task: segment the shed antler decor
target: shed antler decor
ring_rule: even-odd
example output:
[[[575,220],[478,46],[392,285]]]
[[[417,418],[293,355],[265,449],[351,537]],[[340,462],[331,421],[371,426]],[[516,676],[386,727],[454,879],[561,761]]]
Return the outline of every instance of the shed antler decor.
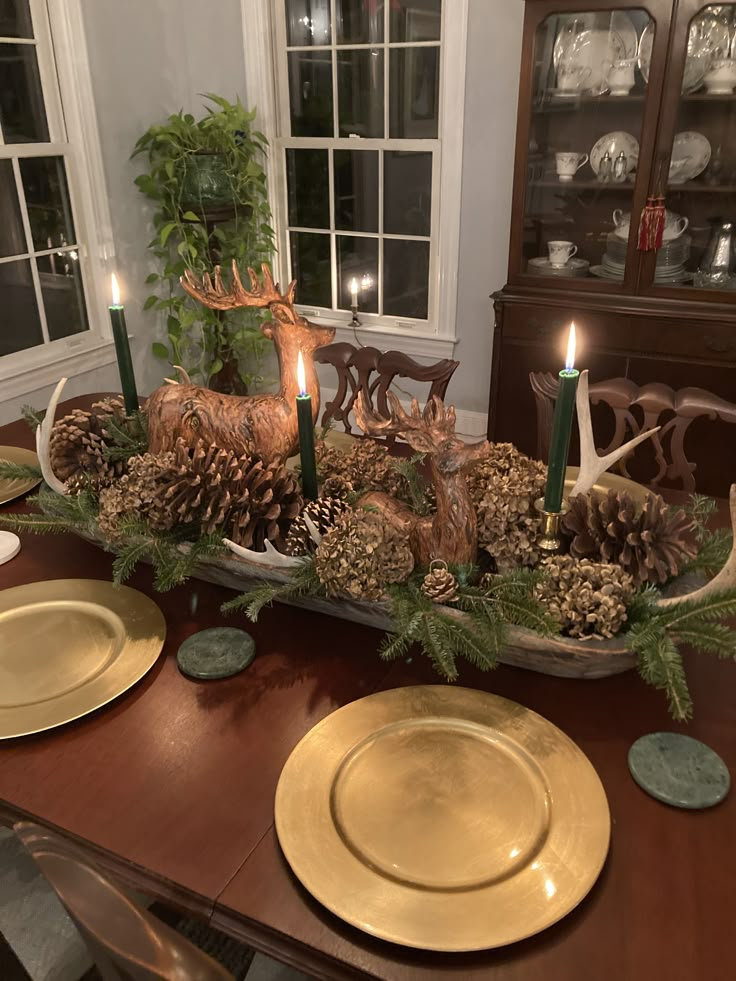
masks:
[[[402,435],[413,449],[428,456],[436,498],[436,514],[432,517],[421,517],[386,494],[378,492],[367,495],[360,503],[376,506],[388,516],[403,523],[410,536],[410,545],[418,565],[427,565],[433,558],[440,558],[448,563],[461,565],[474,563],[477,551],[477,515],[471,499],[466,480],[467,472],[482,459],[489,445],[485,440],[476,444],[467,444],[455,434],[456,417],[454,406],[447,407],[435,395],[421,412],[416,398],[412,400],[411,414],[406,413],[397,397],[389,391],[390,418],[383,418],[374,413],[360,393],[355,405],[356,420],[365,433],[372,436]]]
[[[191,447],[199,440],[241,453],[257,453],[269,462],[282,462],[295,453],[298,445],[296,398],[299,393],[296,369],[298,354],[302,353],[306,375],[306,389],[312,398],[312,412],[315,422],[320,408],[320,389],[312,357],[313,351],[333,341],[335,328],[316,326],[298,314],[294,306],[295,281],[283,295],[266,264],[262,266],[262,282],[250,267],[251,290],[245,289],[234,260],[229,288],[224,283],[219,266],[215,268],[214,279],[207,274],[200,281],[188,271],[182,279],[182,287],[191,296],[210,308],[221,310],[241,308],[267,308],[274,319],[261,323],[263,335],[273,339],[278,359],[281,384],[277,394],[239,397],[221,394],[191,383],[184,372],[184,382],[165,385],[153,392],[146,405],[149,423],[149,448],[152,454],[172,450],[180,437]]]

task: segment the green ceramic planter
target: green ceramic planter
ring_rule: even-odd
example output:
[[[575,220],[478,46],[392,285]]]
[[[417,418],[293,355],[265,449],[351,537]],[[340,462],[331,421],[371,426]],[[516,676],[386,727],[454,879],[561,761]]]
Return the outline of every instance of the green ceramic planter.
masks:
[[[188,157],[182,185],[182,199],[185,209],[197,212],[202,209],[220,208],[233,205],[232,188],[227,169],[226,159],[223,154],[213,153],[197,153]]]

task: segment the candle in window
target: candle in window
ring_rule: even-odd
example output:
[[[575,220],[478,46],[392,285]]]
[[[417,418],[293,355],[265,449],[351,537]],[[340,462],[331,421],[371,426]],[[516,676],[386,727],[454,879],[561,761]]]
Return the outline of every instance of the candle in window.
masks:
[[[574,322],[570,328],[565,368],[559,373],[559,388],[555,405],[549,457],[548,474],[544,502],[544,511],[555,513],[561,511],[565,477],[575,405],[576,391],[580,372],[574,368],[576,339]]]
[[[357,315],[358,313],[358,296],[360,288],[357,278],[353,277],[350,283],[351,304],[352,320],[352,326],[359,326],[360,322]]]
[[[111,280],[112,292],[112,303],[109,308],[118,365],[126,412],[130,415],[138,411],[139,406],[134,373],[125,320],[124,308],[120,301],[120,293],[116,275],[112,274]]]
[[[314,427],[312,415],[312,399],[307,390],[304,364],[301,350],[298,355],[297,376],[299,393],[296,397],[301,466],[302,488],[304,497],[310,500],[317,500],[318,492],[314,439]]]

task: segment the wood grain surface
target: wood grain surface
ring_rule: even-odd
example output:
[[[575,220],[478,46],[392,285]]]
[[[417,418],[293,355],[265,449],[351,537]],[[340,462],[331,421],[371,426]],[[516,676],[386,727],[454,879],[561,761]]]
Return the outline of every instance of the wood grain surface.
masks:
[[[730,664],[689,654],[686,663],[695,702],[695,722],[684,728],[669,721],[662,696],[644,686],[634,673],[596,681],[553,678],[504,666],[487,676],[464,668],[459,683],[495,692],[523,703],[561,727],[588,755],[604,783],[612,813],[612,848],[600,879],[585,901],[565,920],[534,938],[501,950],[465,955],[438,955],[401,948],[365,936],[322,909],[294,879],[280,852],[273,828],[273,795],[283,763],[304,732],[336,707],[375,690],[437,681],[430,667],[418,655],[388,667],[375,656],[380,634],[366,627],[283,606],[265,612],[253,630],[259,657],[244,675],[221,682],[193,682],[179,675],[174,658],[179,643],[195,630],[224,621],[218,607],[232,592],[196,581],[164,595],[152,593],[150,571],[144,568],[131,582],[162,605],[170,631],[164,652],[154,669],[136,688],[91,716],[47,734],[0,743],[0,821],[28,816],[81,842],[95,860],[125,881],[211,919],[220,928],[317,977],[334,979],[375,978],[420,981],[444,977],[474,981],[729,981],[734,976],[731,931],[736,909],[736,804],[733,794],[715,809],[702,812],[677,811],[646,796],[629,776],[625,757],[633,740],[658,729],[685,731],[714,747],[732,770],[736,764],[736,669]],[[24,537],[21,555],[0,568],[0,588],[46,578],[74,576],[110,577],[110,558],[94,546],[70,536]],[[30,433],[16,424],[0,429],[0,444],[31,445]]]

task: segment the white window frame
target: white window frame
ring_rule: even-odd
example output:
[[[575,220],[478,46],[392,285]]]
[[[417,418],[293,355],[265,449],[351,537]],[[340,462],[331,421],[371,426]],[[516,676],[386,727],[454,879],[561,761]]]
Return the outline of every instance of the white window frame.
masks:
[[[0,357],[0,401],[9,400],[54,383],[63,375],[73,376],[116,361],[108,312],[110,272],[114,269],[114,250],[111,224],[84,31],[81,0],[30,0],[34,37],[51,142],[44,143],[4,144],[0,136],[0,159],[60,156],[64,159],[77,240],[89,329],[74,335]],[[22,197],[19,193],[23,222],[28,235],[28,218]],[[13,43],[34,43],[15,38],[2,38]],[[18,165],[13,164],[17,185],[19,180]],[[38,291],[38,275],[33,264],[35,286]]]
[[[468,0],[443,0],[440,66],[440,96],[438,140],[386,140],[318,138],[292,138],[282,132],[281,120],[288,118],[288,77],[286,67],[285,17],[279,9],[285,0],[242,0],[247,99],[257,110],[257,124],[272,144],[266,168],[279,252],[273,263],[281,280],[288,280],[288,220],[285,163],[286,146],[350,149],[415,149],[434,152],[433,169],[429,320],[423,321],[359,313],[363,326],[356,331],[360,342],[398,349],[412,356],[451,357],[456,343],[456,320],[464,125],[465,83],[468,12]],[[349,313],[299,304],[299,309],[314,322],[336,326],[338,341],[355,339]]]

